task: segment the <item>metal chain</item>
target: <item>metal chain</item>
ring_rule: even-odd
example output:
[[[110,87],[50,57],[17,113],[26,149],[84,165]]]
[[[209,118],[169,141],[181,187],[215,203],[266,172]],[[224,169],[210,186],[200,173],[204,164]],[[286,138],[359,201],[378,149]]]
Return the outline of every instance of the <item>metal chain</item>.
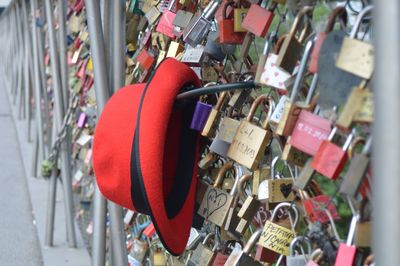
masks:
[[[61,128],[53,145],[50,153],[47,159],[48,161],[53,162],[56,160],[56,155],[58,154],[60,147],[62,143],[65,139],[67,135],[67,130],[68,126],[72,121],[73,116],[79,104],[80,94],[73,91],[72,90],[69,101],[69,105],[65,116],[64,117],[63,122]]]

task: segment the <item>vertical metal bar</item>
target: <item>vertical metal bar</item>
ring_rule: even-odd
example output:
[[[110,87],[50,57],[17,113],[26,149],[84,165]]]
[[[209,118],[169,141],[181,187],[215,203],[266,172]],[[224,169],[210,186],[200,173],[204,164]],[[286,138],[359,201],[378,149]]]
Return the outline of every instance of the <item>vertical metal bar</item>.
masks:
[[[54,234],[54,225],[56,209],[56,199],[57,187],[58,171],[58,167],[54,167],[52,171],[50,179],[48,183],[48,193],[47,206],[46,219],[45,242],[45,246],[53,246]],[[57,131],[57,127],[56,122],[57,121],[53,120],[53,128],[52,132],[53,136],[52,138],[53,140],[57,139],[55,135]],[[55,160],[56,161],[58,161],[58,155],[57,153]]]
[[[57,53],[57,48],[55,32],[53,25],[53,10],[51,0],[45,0],[45,9],[48,26],[48,31],[50,54],[51,60],[52,82],[54,94],[54,102],[56,126],[57,130],[61,130],[64,114],[63,100],[61,92],[61,83],[59,71],[59,63]],[[67,152],[67,143],[63,141],[60,148],[61,168],[61,173],[63,181],[64,202],[66,218],[67,236],[69,247],[76,247],[76,240],[74,220],[72,196],[72,188],[70,162],[70,158]]]
[[[44,38],[45,33],[44,30],[44,26],[46,23],[46,18],[43,12],[43,5],[44,5],[43,1],[39,1],[39,7],[38,7],[40,18],[42,23],[41,27],[37,27],[38,40],[38,44],[39,50],[38,48],[39,65],[41,81],[42,85],[41,90],[42,88],[42,95],[44,103],[44,112],[45,114],[44,125],[46,125],[47,131],[50,131],[51,127],[49,107],[49,102],[47,90],[48,86],[47,85],[47,77],[44,56],[46,50]],[[51,134],[48,134],[47,137],[47,144],[48,151],[50,150]]]
[[[25,107],[27,127],[27,141],[30,142],[31,140],[31,117],[32,113],[30,101],[32,88],[31,86],[32,74],[33,72],[31,68],[32,66],[32,53],[29,51],[32,51],[32,44],[30,35],[29,30],[29,24],[26,4],[25,0],[22,0],[22,13],[24,26],[25,30],[24,29],[25,41],[25,50],[24,48],[25,58],[24,70],[25,74],[25,103],[26,107]]]
[[[38,135],[38,152],[40,160],[43,160],[45,153],[43,137],[43,121],[41,109],[41,85],[40,76],[39,63],[38,52],[39,48],[38,47],[36,19],[37,0],[31,0],[32,25],[32,31],[33,41],[32,39],[33,47],[34,68],[35,90],[35,100],[36,116]],[[32,161],[37,161],[36,159]]]
[[[108,90],[108,85],[105,55],[104,41],[101,24],[99,2],[96,0],[85,0],[87,15],[87,22],[89,30],[89,36],[91,44],[91,50],[93,65],[95,89],[98,114],[100,114],[105,105],[109,95]],[[106,229],[106,201],[99,190],[97,184],[95,185],[94,200],[94,215],[93,213],[94,224],[92,254],[92,266],[101,266],[105,265],[105,247],[106,237],[105,233]]]
[[[68,75],[67,52],[67,43],[66,20],[66,15],[67,9],[65,0],[58,0],[58,11],[59,15],[58,19],[59,25],[59,47],[60,65],[61,83],[64,106],[66,107],[68,106],[69,92]]]
[[[24,115],[23,108],[24,108],[23,101],[24,94],[23,91],[24,91],[23,80],[24,74],[23,69],[23,65],[24,37],[22,33],[23,31],[23,24],[21,16],[21,9],[18,3],[18,1],[15,2],[16,12],[16,18],[18,22],[15,27],[16,32],[18,37],[17,50],[18,55],[17,60],[17,72],[18,76],[17,91],[17,97],[18,115],[18,119],[22,119]]]
[[[374,189],[373,206],[373,247],[376,265],[397,265],[400,260],[399,244],[400,234],[400,209],[391,203],[396,200],[400,186],[400,179],[396,176],[400,171],[400,123],[398,115],[400,114],[400,92],[399,88],[400,80],[400,50],[399,46],[400,40],[400,32],[399,28],[400,22],[400,2],[396,0],[375,1],[374,20],[375,67],[374,87],[375,99],[375,120],[373,128],[373,150],[372,157],[374,174],[375,178],[373,184]]]

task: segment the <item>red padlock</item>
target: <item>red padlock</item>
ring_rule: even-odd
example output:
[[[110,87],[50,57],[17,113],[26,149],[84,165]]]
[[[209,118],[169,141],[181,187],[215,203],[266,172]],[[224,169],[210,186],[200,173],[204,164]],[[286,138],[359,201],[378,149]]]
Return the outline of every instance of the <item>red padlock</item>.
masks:
[[[251,4],[247,14],[243,20],[242,25],[243,28],[257,36],[264,38],[269,30],[271,24],[274,17],[274,11],[277,6],[277,2],[272,2],[272,3],[269,9],[263,8],[257,4]]]
[[[223,7],[222,18],[223,19],[219,21],[220,33],[220,43],[227,44],[242,44],[246,33],[242,32],[235,32],[234,29],[234,21],[233,16],[227,15],[227,10],[228,6],[232,6],[233,8],[234,2],[227,2]]]
[[[357,248],[354,246],[352,244],[355,233],[356,228],[357,218],[356,216],[353,216],[350,227],[348,237],[346,243],[340,243],[335,262],[334,266],[352,266],[354,262],[356,256]]]
[[[336,180],[343,168],[347,160],[348,156],[346,151],[350,144],[354,135],[352,134],[349,135],[344,144],[342,148],[331,142],[333,138],[337,131],[337,127],[334,127],[329,136],[328,140],[324,140],[321,144],[311,163],[311,167],[319,173],[331,179]]]
[[[176,16],[176,14],[169,10],[165,10],[162,16],[161,17],[156,29],[156,31],[161,33],[173,39],[175,39],[175,36],[173,32],[172,31],[174,27],[173,22]]]
[[[153,64],[154,60],[154,56],[151,55],[146,49],[142,49],[136,59],[137,61],[143,69],[144,70],[149,70]]]
[[[312,198],[308,199],[304,201],[304,207],[310,218],[311,222],[315,222],[326,223],[330,221],[329,217],[326,213],[325,210],[329,211],[333,219],[335,220],[339,219],[339,218],[336,207],[335,206],[327,195],[319,195]]]
[[[322,142],[327,139],[331,130],[331,123],[330,121],[310,112],[302,109],[296,123],[290,139],[290,144],[299,150],[312,156],[314,156],[318,150]]]
[[[325,40],[329,32],[333,30],[336,20],[339,17],[343,22],[344,26],[348,25],[347,24],[347,13],[345,7],[341,6],[339,6],[333,10],[330,16],[326,27],[324,32],[319,33],[315,42],[313,50],[311,55],[309,67],[309,71],[314,74],[318,72],[318,61],[319,53],[323,43]]]

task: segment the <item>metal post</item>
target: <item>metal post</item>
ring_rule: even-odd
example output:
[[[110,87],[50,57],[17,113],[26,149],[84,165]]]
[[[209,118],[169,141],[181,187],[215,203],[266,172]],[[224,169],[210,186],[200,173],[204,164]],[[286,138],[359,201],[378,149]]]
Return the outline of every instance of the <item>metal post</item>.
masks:
[[[23,31],[23,24],[21,16],[21,9],[17,1],[16,3],[15,1],[16,13],[16,18],[18,22],[15,26],[15,29],[17,33],[18,39],[17,50],[18,56],[16,61],[17,63],[17,73],[18,77],[17,88],[17,93],[18,119],[22,119],[24,115],[23,109],[24,107],[23,102],[24,92],[23,94],[24,88],[22,84],[23,84],[23,76],[25,76],[24,72],[23,71],[23,61],[24,41],[25,41],[22,33]]]
[[[87,17],[94,69],[95,86],[96,90],[96,97],[98,114],[99,116],[105,105],[109,95],[107,86],[109,85],[107,71],[105,61],[105,53],[103,33],[101,28],[100,11],[99,2],[95,0],[85,0],[87,13]],[[94,200],[94,227],[93,240],[92,265],[104,265],[105,261],[105,226],[106,202],[96,184]],[[112,237],[123,239],[122,213],[120,208],[110,202],[109,203]],[[113,241],[113,251],[115,256],[123,256],[116,259],[116,265],[126,265],[125,243],[119,243],[122,241]]]
[[[89,36],[91,44],[91,50],[93,65],[95,89],[98,114],[100,114],[108,98],[108,88],[107,73],[105,61],[105,51],[100,16],[100,10],[98,1],[94,0],[85,0],[87,15],[87,22],[89,30]],[[94,212],[93,216],[94,224],[92,254],[92,266],[101,266],[105,265],[105,247],[106,237],[105,233],[106,229],[106,201],[99,190],[97,184],[95,185],[94,200]]]
[[[38,135],[38,152],[40,160],[44,160],[45,153],[43,137],[43,121],[41,107],[41,85],[40,76],[39,63],[38,52],[39,48],[38,48],[36,19],[36,15],[35,13],[37,9],[37,0],[31,0],[32,25],[32,31],[33,41],[32,39],[33,47],[34,68],[35,90],[35,100],[36,116]],[[32,161],[37,163],[37,159]]]
[[[111,52],[113,61],[112,64],[112,72],[113,90],[114,92],[119,89],[124,85],[125,71],[124,50],[125,52],[125,8],[124,1],[121,0],[113,1],[113,24],[112,36],[113,44],[110,46],[113,48]],[[125,237],[122,219],[122,208],[114,203],[109,202],[109,209],[111,221],[111,242],[113,249],[114,266],[122,266],[128,264],[125,246]]]
[[[58,0],[58,11],[59,33],[59,47],[60,65],[61,83],[64,105],[66,108],[68,104],[69,94],[68,74],[67,53],[67,47],[66,49],[67,44],[66,21],[66,15],[67,9],[65,0]]]
[[[45,9],[48,26],[49,44],[51,61],[52,81],[54,96],[55,119],[57,124],[56,125],[57,130],[61,130],[64,114],[63,100],[61,92],[61,81],[58,67],[59,67],[57,52],[56,39],[53,23],[53,10],[51,0],[45,0]],[[64,202],[66,218],[67,232],[67,238],[69,247],[76,247],[76,240],[73,211],[72,192],[72,188],[70,162],[70,158],[67,152],[67,144],[64,140],[61,145],[60,155],[61,161],[61,174],[63,182]]]
[[[400,185],[400,179],[396,177],[400,170],[400,123],[399,119],[400,109],[399,101],[400,97],[399,85],[400,81],[400,62],[395,58],[400,58],[400,33],[399,28],[400,2],[396,0],[375,1],[374,20],[375,65],[374,89],[375,97],[375,120],[373,130],[373,161],[374,179],[373,186],[374,190],[373,205],[373,247],[376,265],[397,265],[400,260],[399,244],[400,234],[399,222],[400,218],[400,209],[393,204],[396,200]]]
[[[29,31],[29,24],[27,12],[26,4],[25,0],[22,0],[22,10],[23,14],[22,14],[24,26],[25,30],[24,29],[25,41],[25,50],[24,48],[25,58],[24,70],[25,74],[25,106],[26,106],[25,110],[25,114],[27,125],[27,141],[30,142],[31,140],[31,119],[32,113],[30,101],[32,88],[31,86],[32,74],[32,68],[31,70],[32,64],[32,47],[31,49],[32,44]]]

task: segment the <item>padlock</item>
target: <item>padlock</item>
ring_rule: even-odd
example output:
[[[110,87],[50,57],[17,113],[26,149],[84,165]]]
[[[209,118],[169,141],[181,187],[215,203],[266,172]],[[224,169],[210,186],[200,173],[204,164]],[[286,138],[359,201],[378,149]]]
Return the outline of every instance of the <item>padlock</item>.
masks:
[[[197,266],[199,265],[204,266],[208,266],[212,265],[212,262],[216,254],[215,250],[216,252],[217,243],[215,243],[213,248],[211,249],[207,247],[208,242],[212,239],[211,238],[215,236],[215,234],[213,233],[209,233],[204,239],[197,247],[193,252],[193,253],[187,265],[190,266]]]
[[[362,83],[358,86],[354,87],[345,104],[336,123],[338,127],[346,130],[349,129],[353,122],[365,122],[369,123],[373,122],[373,115],[374,111],[373,102],[373,93],[369,89],[365,88],[366,84],[366,81],[362,81]]]
[[[300,38],[296,38],[296,34],[303,18],[311,13],[312,13],[313,7],[307,6],[302,8],[300,12],[297,15],[288,36],[285,39],[279,52],[278,57],[276,63],[277,66],[283,69],[289,73],[293,73],[293,71],[298,61],[303,50],[303,42],[307,36],[307,31],[310,26],[307,20],[306,24],[299,37]]]
[[[225,266],[236,266],[243,265],[250,266],[255,265],[253,266],[258,266],[263,265],[252,258],[250,256],[251,251],[255,246],[262,232],[262,229],[259,229],[253,233],[247,242],[243,250],[235,249],[232,252],[227,260],[225,264]]]
[[[253,171],[252,194],[252,195],[257,196],[260,183],[270,177],[270,165],[263,165],[258,168],[257,168]]]
[[[207,120],[212,108],[212,105],[208,104],[205,101],[204,103],[205,97],[199,97],[201,98],[197,101],[190,128],[200,132],[204,130],[203,129],[207,121]]]
[[[313,222],[326,223],[330,221],[330,217],[326,214],[325,210],[328,210],[333,220],[338,220],[339,218],[336,207],[335,206],[327,195],[319,195],[314,197],[304,200],[303,204],[306,211],[312,223]]]
[[[246,194],[244,188],[243,184],[239,184],[238,189],[238,193],[239,197],[243,200],[243,203],[240,209],[237,214],[238,218],[241,218],[236,226],[235,231],[242,235],[243,235],[249,226],[252,222],[254,217],[258,211],[260,206],[261,206],[261,202],[257,200],[254,196]],[[250,177],[249,175],[249,179],[250,181]]]
[[[226,97],[227,97],[227,92],[222,92],[220,95],[216,104],[211,110],[205,125],[201,134],[202,136],[207,137],[213,137],[216,131],[221,115],[221,111],[224,105]]]
[[[295,237],[295,232],[273,222],[276,217],[278,212],[281,208],[285,208],[292,209],[294,213],[295,217],[293,225],[292,224],[293,228],[296,228],[298,222],[299,216],[297,208],[291,203],[284,202],[279,204],[274,208],[271,220],[268,220],[265,224],[260,238],[258,244],[274,252],[278,253],[282,255],[289,256],[290,252],[289,248],[290,244]]]
[[[235,135],[240,124],[240,121],[232,118],[228,116],[224,116],[224,117],[221,121],[218,135],[220,139],[228,143],[232,143]]]
[[[343,168],[348,158],[347,153],[347,148],[350,146],[353,136],[352,132],[348,137],[342,147],[337,146],[331,142],[337,131],[337,127],[334,127],[329,136],[328,140],[324,140],[321,144],[311,163],[311,167],[319,173],[331,179],[336,180]]]
[[[284,109],[275,132],[278,135],[288,137],[292,132],[296,122],[301,110],[302,110],[302,106],[297,104],[296,101],[302,85],[305,72],[306,72],[306,67],[308,60],[310,54],[315,40],[311,40],[307,42],[297,75],[295,81],[291,94],[289,101],[285,102]]]
[[[219,25],[219,40],[221,44],[242,44],[245,36],[245,32],[235,32],[234,29],[234,19],[232,18],[228,18],[227,14],[227,7],[229,6],[233,6],[235,2],[231,1],[233,2],[228,2],[223,6],[222,19],[223,20],[218,21]]]
[[[318,264],[323,257],[323,252],[322,250],[318,248],[319,249],[314,250],[310,256],[310,257],[306,265],[307,266],[319,266],[319,264]]]
[[[305,153],[309,155],[314,156],[322,142],[327,139],[329,134],[331,130],[331,122],[317,115],[302,109],[297,120],[292,133],[288,141],[292,146]]]
[[[196,248],[199,243],[201,238],[201,235],[198,230],[192,227],[190,231],[190,233],[188,241],[186,246],[186,250],[192,250]]]
[[[352,244],[355,233],[356,228],[357,218],[356,216],[353,216],[350,226],[349,232],[346,243],[340,243],[336,257],[335,264],[333,265],[338,266],[352,266],[354,262],[356,256],[357,250],[357,248]]]
[[[306,266],[307,261],[307,257],[311,255],[312,251],[311,241],[309,238],[302,236],[298,236],[294,238],[290,244],[290,256],[286,257],[286,260],[287,266]],[[296,246],[300,243],[306,243],[307,250],[307,254],[295,254],[295,252]]]
[[[314,158],[309,158],[302,169],[299,175],[294,181],[294,187],[304,190],[307,186],[315,173],[315,171],[311,166],[313,159]]]
[[[269,29],[274,17],[274,11],[277,6],[277,2],[272,2],[269,8],[266,9],[257,4],[252,3],[246,15],[243,20],[242,25],[243,28],[257,36],[263,38],[265,37]]]
[[[172,57],[172,58],[176,58],[181,54],[183,54],[184,50],[185,50],[183,45],[180,43],[176,41],[171,41],[173,42],[170,42],[166,56],[167,58]]]
[[[293,183],[293,178],[280,178],[280,175],[275,171],[276,165],[280,159],[279,155],[272,160],[271,165],[271,178],[273,179],[268,180],[268,206],[274,206],[270,204],[274,204],[284,202],[289,202],[293,201],[295,197],[292,191]]]
[[[156,30],[156,31],[161,33],[173,39],[176,37],[174,33],[173,34],[173,29],[174,27],[173,22],[176,16],[176,14],[169,9],[168,9],[164,11],[157,25]]]
[[[282,160],[289,164],[302,167],[306,164],[307,160],[309,157],[308,155],[295,147],[291,144],[291,137],[293,136],[289,136],[286,142],[281,156]]]
[[[166,265],[166,254],[163,250],[163,249],[157,247],[156,250],[153,251],[153,255],[151,261],[152,261],[152,265],[157,266],[162,266]]]
[[[139,53],[136,59],[136,60],[140,65],[140,67],[144,70],[149,70],[152,66],[155,60],[153,55],[149,53],[146,49],[142,49]]]
[[[347,196],[356,197],[366,174],[369,164],[370,159],[369,158],[370,153],[372,144],[372,136],[370,136],[366,142],[361,153],[355,153],[352,159],[350,155],[351,161],[349,167],[345,175],[342,183],[340,187],[339,192]]]
[[[211,22],[217,10],[219,5],[219,1],[213,0],[207,6],[202,13],[197,15],[193,17],[189,24],[185,29],[183,33],[183,41],[194,47],[198,44],[205,38],[211,27]]]
[[[246,29],[243,28],[242,25],[244,18],[246,15],[249,9],[250,8],[246,8],[242,7],[240,8],[234,8],[234,31],[237,32],[246,32]]]
[[[366,208],[368,207],[368,203],[369,203],[368,199],[364,199],[361,203],[359,214],[357,216],[357,220],[354,239],[354,245],[358,247],[371,247],[372,241],[372,222],[366,214]]]
[[[280,94],[287,94],[287,87],[286,82],[290,79],[297,73],[298,67],[296,66],[293,73],[289,73],[282,69],[278,67],[276,63],[278,56],[275,52],[269,52],[272,40],[275,36],[271,35],[271,37],[266,43],[262,55],[260,56],[259,65],[257,70],[256,79],[255,79],[257,83],[269,86],[274,88],[278,90]],[[278,41],[276,45],[278,51],[281,45],[286,37],[282,36]]]
[[[234,248],[233,244],[238,243],[241,245],[240,242],[229,240],[230,241],[226,241],[223,248],[217,252],[217,253],[214,259],[212,266],[223,266],[226,262],[228,258],[230,253],[233,252],[230,250]]]
[[[128,258],[131,262],[132,261],[137,264],[141,264],[143,262],[149,247],[146,241],[141,240],[143,229],[139,234],[137,238],[133,240],[132,246],[129,255],[128,253]]]
[[[271,97],[264,95],[260,95],[253,103],[246,120],[242,120],[231,145],[228,151],[228,157],[252,170],[256,168],[260,161],[270,140],[272,139],[272,133],[269,128],[268,124],[274,108],[274,103]],[[260,104],[264,104],[268,101],[268,114],[261,128],[251,123],[254,115],[257,109]]]
[[[183,31],[189,24],[194,14],[185,10],[178,10],[174,19],[172,23],[174,27],[173,26],[172,32],[174,35],[178,37],[178,38],[182,36],[183,32]]]
[[[206,170],[214,163],[218,160],[218,156],[214,153],[213,152],[209,152],[199,161],[198,165],[200,169]]]
[[[358,14],[357,18],[349,37],[345,37],[340,51],[337,58],[336,65],[339,68],[346,71],[365,79],[369,80],[372,76],[374,63],[373,60],[373,45],[364,41],[356,39],[359,28],[363,18],[373,10],[373,6],[367,6]]]
[[[236,191],[233,188],[229,193],[221,189],[223,181],[228,170],[233,169],[234,165],[232,161],[230,161],[223,165],[219,171],[217,178],[213,186],[208,186],[207,190],[203,198],[199,209],[198,214],[208,220],[220,227],[222,227],[226,219],[227,214],[231,205],[233,201],[233,197]],[[237,174],[236,176],[237,180],[238,178]]]
[[[203,60],[204,56],[204,46],[199,44],[195,47],[188,46],[184,51],[183,54],[181,61],[182,62],[188,65],[193,66],[200,66]]]
[[[225,58],[227,53],[232,54],[235,49],[235,45],[221,45],[219,42],[219,31],[215,31],[211,30],[207,37],[207,41],[205,46],[204,53],[209,56],[209,57],[218,61],[223,61]]]
[[[158,20],[161,15],[161,13],[156,6],[151,6],[149,10],[146,12],[145,13],[145,17],[146,17],[149,24],[152,25]]]
[[[236,187],[236,194],[232,205],[229,209],[224,229],[228,234],[237,239],[240,239],[241,235],[236,231],[236,227],[237,227],[241,219],[238,215],[238,204],[241,198],[241,197],[240,193],[238,193],[241,188],[242,190],[244,185],[245,187],[246,182],[250,180],[251,179],[251,175],[249,175],[245,174],[240,177]]]
[[[332,31],[335,25],[336,20],[339,18],[342,22],[341,26],[346,27],[348,18],[347,15],[346,8],[342,6],[338,6],[332,11],[330,15],[324,32],[320,32],[317,36],[313,50],[310,57],[309,70],[310,72],[314,74],[318,72],[318,58],[321,47],[326,38],[328,33]]]

